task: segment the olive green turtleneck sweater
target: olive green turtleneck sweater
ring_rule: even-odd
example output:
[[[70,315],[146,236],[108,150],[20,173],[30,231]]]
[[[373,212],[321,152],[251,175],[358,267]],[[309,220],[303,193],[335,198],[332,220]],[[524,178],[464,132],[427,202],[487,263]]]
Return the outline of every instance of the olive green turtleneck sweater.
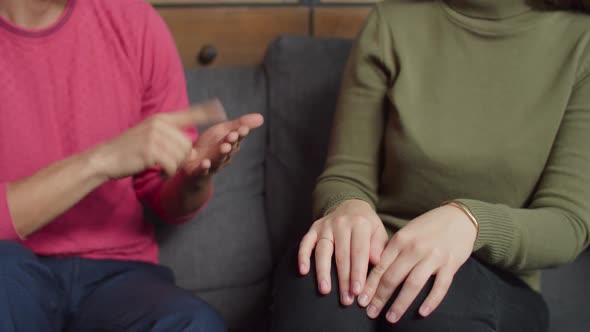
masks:
[[[323,215],[345,199],[361,199],[373,205],[385,224],[394,232],[410,220],[448,200],[459,199],[470,208],[480,224],[479,238],[475,246],[475,255],[485,262],[513,272],[538,290],[540,285],[538,270],[571,262],[590,242],[590,16],[566,12],[541,12],[529,8],[525,0],[464,0],[460,1],[412,0],[390,0],[378,5],[368,19],[353,49],[345,75],[326,170],[320,178],[314,196],[316,214]]]

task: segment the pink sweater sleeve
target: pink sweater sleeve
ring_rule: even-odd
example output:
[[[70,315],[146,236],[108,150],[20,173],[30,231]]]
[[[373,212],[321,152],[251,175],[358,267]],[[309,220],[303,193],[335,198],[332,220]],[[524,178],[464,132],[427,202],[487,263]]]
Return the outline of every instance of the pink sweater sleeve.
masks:
[[[0,183],[0,240],[16,240],[20,239],[19,235],[16,232],[11,215],[8,204],[7,189],[7,183]]]
[[[144,90],[142,103],[141,120],[158,113],[179,111],[188,107],[188,99],[183,68],[172,37],[162,19],[152,7],[147,5],[146,20],[137,35],[141,36],[142,44],[139,48],[137,57]],[[134,185],[138,198],[148,204],[159,217],[170,223],[180,223],[190,220],[198,211],[180,218],[171,218],[164,213],[160,203],[160,195],[164,182],[159,169],[154,168],[146,171],[135,178]],[[185,132],[193,141],[197,139],[197,128],[190,128]]]

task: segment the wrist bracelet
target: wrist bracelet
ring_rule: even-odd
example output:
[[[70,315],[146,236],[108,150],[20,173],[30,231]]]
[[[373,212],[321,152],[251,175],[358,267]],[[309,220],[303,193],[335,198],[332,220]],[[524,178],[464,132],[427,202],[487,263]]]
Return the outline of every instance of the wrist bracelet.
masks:
[[[469,219],[472,223],[476,229],[476,237],[474,242],[478,241],[479,233],[479,223],[476,218],[474,214],[472,212],[466,205],[459,201],[446,201],[448,202],[444,202],[441,206],[448,205],[455,207],[461,210]]]

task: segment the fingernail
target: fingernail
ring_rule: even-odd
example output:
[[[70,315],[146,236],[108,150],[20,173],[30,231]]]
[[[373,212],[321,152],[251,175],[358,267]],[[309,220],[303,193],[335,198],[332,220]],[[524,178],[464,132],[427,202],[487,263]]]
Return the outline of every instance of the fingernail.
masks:
[[[342,304],[348,304],[348,294],[346,292],[342,292],[340,297],[342,298],[340,299]]]
[[[347,305],[353,304],[351,303],[354,302],[354,298],[350,293],[346,291],[341,293],[341,300],[342,304]]]
[[[305,273],[306,271],[306,266],[303,262],[301,265],[300,263],[300,273]]]
[[[396,323],[398,318],[397,314],[395,312],[391,311],[387,313],[386,318],[390,323]]]
[[[367,309],[367,313],[369,317],[373,319],[377,318],[378,314],[378,310],[376,306],[372,305],[370,305]]]
[[[361,287],[360,282],[356,281],[353,284],[353,293],[355,294],[359,294],[361,290]]]
[[[352,304],[354,301],[354,295],[348,292],[346,294],[346,300],[348,304]]]
[[[368,303],[368,296],[365,294],[363,294],[359,296],[358,301],[361,306],[366,306]]]
[[[423,306],[420,311],[422,315],[422,316],[426,316],[430,314],[431,310],[429,306]]]
[[[326,280],[322,280],[324,281],[321,281],[320,285],[320,289],[322,293],[327,293],[328,291],[328,284]]]

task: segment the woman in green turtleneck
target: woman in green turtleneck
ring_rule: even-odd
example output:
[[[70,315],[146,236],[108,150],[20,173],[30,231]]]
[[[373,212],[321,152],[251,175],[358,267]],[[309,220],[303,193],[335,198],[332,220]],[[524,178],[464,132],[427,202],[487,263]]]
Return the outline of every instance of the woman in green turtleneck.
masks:
[[[379,4],[368,19],[350,56],[336,116],[334,133],[325,171],[319,179],[314,200],[318,219],[301,242],[297,257],[286,261],[277,278],[274,331],[546,331],[548,324],[547,308],[539,292],[539,270],[571,262],[590,244],[590,15],[585,14],[590,1],[463,0],[392,0]],[[292,271],[296,263],[301,275],[314,275],[298,278]]]

